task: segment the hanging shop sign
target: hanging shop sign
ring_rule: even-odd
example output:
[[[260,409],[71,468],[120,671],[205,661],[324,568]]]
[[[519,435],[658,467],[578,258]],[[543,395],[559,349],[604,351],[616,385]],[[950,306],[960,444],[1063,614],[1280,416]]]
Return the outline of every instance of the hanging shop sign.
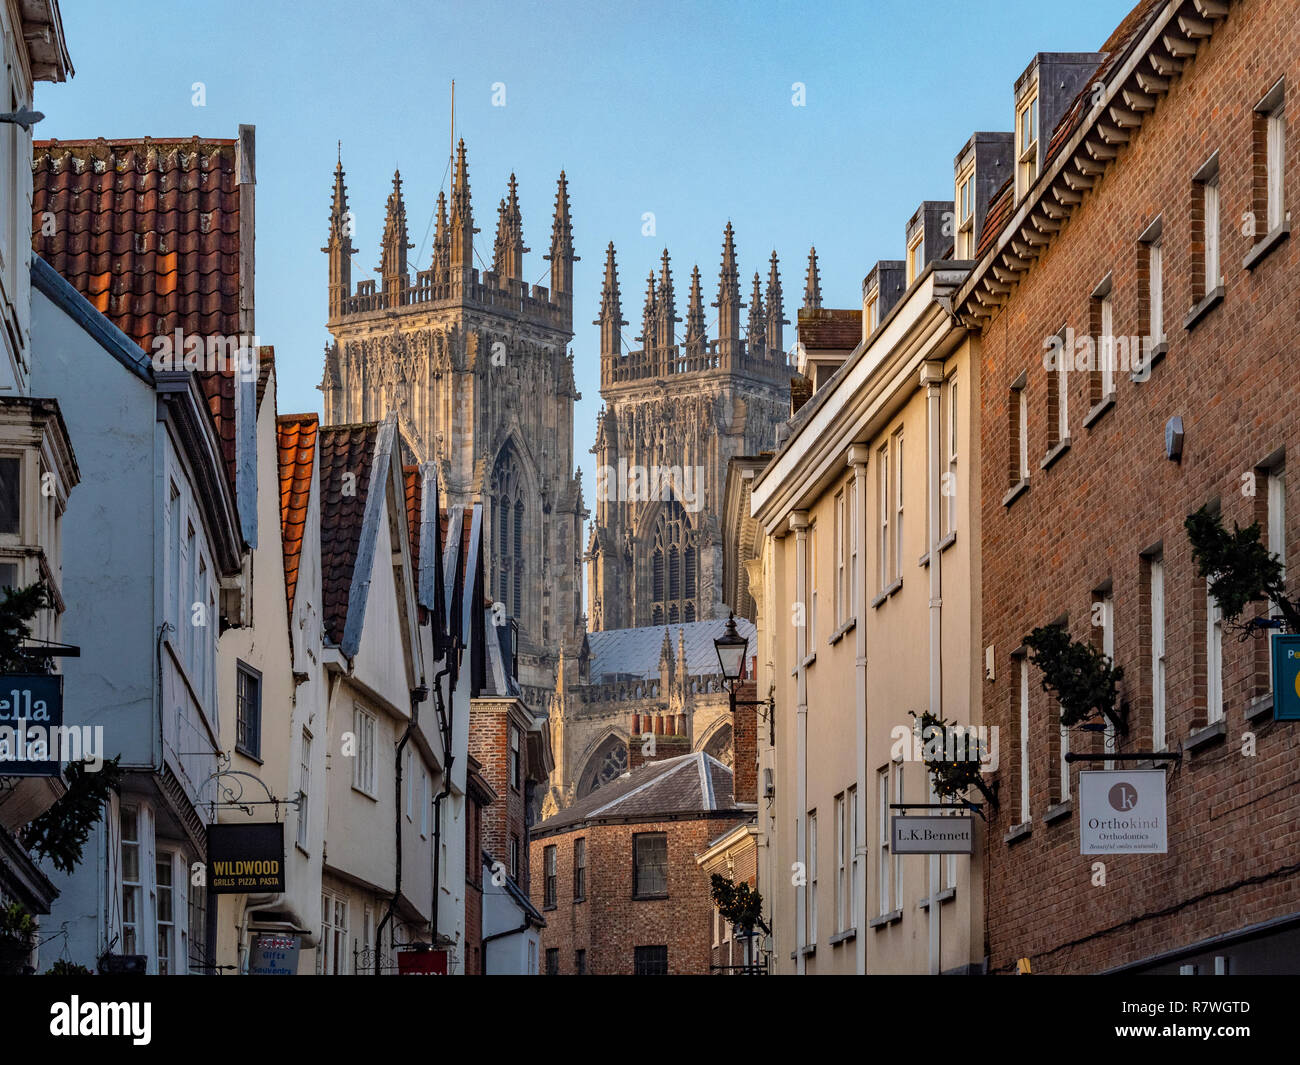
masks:
[[[1166,776],[1164,769],[1142,770],[1082,771],[1079,776],[1080,810],[1080,851],[1081,855],[1124,853],[1146,853],[1163,854],[1167,852]]]
[[[398,950],[397,955],[399,975],[448,975],[448,959],[447,950]]]
[[[1300,721],[1300,634],[1276,634],[1271,634],[1271,649],[1273,680],[1273,720]]]
[[[260,933],[253,938],[249,954],[248,973],[252,975],[297,975],[301,939],[295,934],[276,934]]]
[[[899,815],[891,817],[891,854],[972,854],[974,849],[974,825],[972,816],[928,816]]]
[[[63,706],[62,675],[52,674],[0,674],[0,776],[59,776],[61,760],[82,760],[82,729],[63,727]]]
[[[207,887],[214,893],[281,892],[285,890],[283,827],[282,823],[254,823],[250,824],[212,824],[208,826]]]

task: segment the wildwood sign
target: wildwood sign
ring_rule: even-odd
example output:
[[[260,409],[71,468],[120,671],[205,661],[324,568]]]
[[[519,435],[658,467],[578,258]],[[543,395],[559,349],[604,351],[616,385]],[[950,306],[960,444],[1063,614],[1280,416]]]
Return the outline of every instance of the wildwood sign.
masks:
[[[283,866],[283,825],[279,823],[257,823],[253,824],[213,824],[208,827],[207,887],[212,893],[282,892],[285,888]]]

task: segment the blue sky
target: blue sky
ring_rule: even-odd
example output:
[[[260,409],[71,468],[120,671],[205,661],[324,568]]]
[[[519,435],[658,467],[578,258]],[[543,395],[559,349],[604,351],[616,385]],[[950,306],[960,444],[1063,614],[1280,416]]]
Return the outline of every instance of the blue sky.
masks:
[[[579,391],[574,443],[587,486],[594,483],[590,447],[599,400],[597,315],[605,243],[615,241],[629,344],[638,331],[645,275],[668,246],[683,301],[691,266],[698,262],[711,300],[725,222],[734,222],[744,291],[774,247],[781,258],[788,319],[801,302],[808,245],[819,249],[825,306],[857,306],[863,276],[878,258],[902,258],[903,226],[921,200],[952,198],[952,158],[973,131],[1011,128],[1013,82],[1037,51],[1095,51],[1131,6],[1131,0],[1049,3],[1038,0],[699,3],[657,2],[342,2],[63,0],[61,6],[76,77],[66,85],[38,87],[39,137],[236,136],[240,122],[257,126],[257,320],[259,337],[277,348],[281,412],[319,410],[326,288],[325,238],[336,143],[340,138],[356,228],[353,282],[377,265],[383,212],[395,165],[403,170],[414,269],[428,266],[430,217],[447,169],[450,81],[456,79],[457,133],[466,139],[481,255],[490,262],[495,206],[513,169],[519,178],[529,280],[544,283],[555,182],[561,167],[568,173],[577,250],[574,358]],[[806,107],[792,106],[794,82],[806,85]],[[206,86],[206,107],[191,104],[194,82]],[[656,235],[641,235],[644,212],[655,214]],[[492,106],[493,83],[505,85],[505,107]]]

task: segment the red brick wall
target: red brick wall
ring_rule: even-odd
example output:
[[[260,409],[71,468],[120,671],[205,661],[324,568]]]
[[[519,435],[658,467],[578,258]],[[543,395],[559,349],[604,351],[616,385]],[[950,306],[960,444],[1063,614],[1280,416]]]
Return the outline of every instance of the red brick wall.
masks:
[[[498,798],[483,810],[483,846],[494,858],[508,865],[508,844],[512,834],[520,840],[520,869],[517,881],[524,890],[528,890],[528,851],[523,783],[527,778],[527,743],[522,731],[520,735],[520,788],[515,788],[509,780],[509,723],[508,704],[474,702],[471,707],[469,745],[470,754],[481,764],[483,776]]]
[[[1292,237],[1249,272],[1241,264],[1257,238],[1242,235],[1242,217],[1254,208],[1253,107],[1284,73],[1292,101],[1300,84],[1300,25],[1285,5],[1242,0],[1189,64],[985,330],[982,409],[983,645],[996,648],[996,682],[984,685],[984,722],[1002,728],[1001,809],[990,823],[986,879],[988,947],[994,971],[1006,971],[1027,955],[1035,972],[1085,972],[1119,965],[1300,909],[1300,876],[1281,872],[1300,849],[1300,792],[1294,787],[1296,726],[1244,716],[1250,700],[1260,693],[1256,647],[1224,634],[1225,738],[1187,755],[1168,781],[1168,855],[1080,856],[1077,763],[1071,770],[1075,810],[1047,825],[1054,711],[1031,665],[1031,833],[1009,845],[1003,838],[1019,816],[1017,673],[1009,656],[1031,629],[1067,614],[1072,637],[1088,641],[1093,590],[1113,580],[1116,661],[1125,668],[1133,725],[1125,750],[1150,748],[1149,643],[1143,550],[1162,541],[1165,571],[1168,745],[1175,749],[1205,717],[1204,582],[1198,578],[1182,521],[1204,503],[1218,497],[1227,523],[1254,521],[1259,503],[1242,494],[1243,475],[1300,435],[1293,365],[1300,343],[1296,304],[1300,245]],[[1089,329],[1089,296],[1112,273],[1115,334],[1137,334],[1141,326],[1138,236],[1162,214],[1166,356],[1140,385],[1117,369],[1115,406],[1086,428],[1090,378],[1085,370],[1068,375],[1071,448],[1045,471],[1038,465],[1049,445],[1049,395],[1043,341],[1067,323],[1080,335]],[[1196,299],[1196,244],[1189,205],[1192,176],[1217,148],[1220,162],[1222,303],[1188,331],[1183,318]],[[1009,385],[1028,369],[1030,490],[1006,507]],[[1289,135],[1286,147],[1286,204],[1300,204],[1300,136]],[[1181,464],[1165,459],[1163,426],[1172,415],[1182,416],[1187,435]],[[1294,543],[1300,512],[1294,471],[1289,479],[1287,542]],[[1105,861],[1106,886],[1093,886],[1093,862]],[[1256,736],[1256,756],[1241,753],[1246,732]],[[1089,749],[1085,737],[1073,733],[1073,750]]]
[[[696,862],[697,855],[737,822],[719,819],[623,825],[591,825],[533,840],[530,855],[538,874],[533,881],[532,901],[546,916],[547,927],[542,930],[542,960],[548,948],[559,948],[560,974],[573,974],[575,950],[586,949],[588,975],[633,974],[635,946],[667,945],[669,974],[708,974],[711,957],[712,908],[708,877]],[[633,834],[660,831],[668,834],[668,898],[641,901],[633,898]],[[586,900],[578,903],[573,898],[573,844],[579,836],[587,840]],[[557,906],[544,909],[544,849],[553,845],[557,847]]]
[[[733,718],[733,788],[736,802],[757,802],[757,707],[738,705]],[[737,700],[756,700],[757,688],[753,681],[747,681],[737,686]]]
[[[465,939],[462,949],[465,975],[478,975],[482,973],[481,951],[482,929],[482,807],[470,797],[467,805],[466,842]]]

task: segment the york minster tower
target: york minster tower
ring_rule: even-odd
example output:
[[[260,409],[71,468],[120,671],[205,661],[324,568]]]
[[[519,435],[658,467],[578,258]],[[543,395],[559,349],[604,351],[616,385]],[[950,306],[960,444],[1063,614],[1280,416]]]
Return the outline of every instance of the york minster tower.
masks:
[[[439,192],[431,262],[411,275],[406,211],[400,174],[395,174],[387,205],[377,278],[352,283],[353,227],[341,160],[336,168],[326,253],[329,259],[328,328],[333,338],[326,348],[322,387],[326,425],[372,421],[397,411],[408,462],[435,463],[443,507],[482,501],[487,532],[489,595],[519,621],[520,681],[526,686],[550,690],[560,650],[575,654],[582,644],[581,559],[584,506],[573,454],[573,411],[577,399],[571,355],[574,247],[565,174],[559,174],[549,249],[549,287],[527,282],[523,226],[514,174],[499,204],[490,263],[477,254],[466,151],[462,140],[456,149],[449,197]]]
[[[599,317],[601,393],[606,405],[599,418],[593,453],[597,456],[596,515],[588,544],[588,624],[591,631],[681,624],[727,616],[722,599],[722,500],[728,465],[732,457],[758,454],[775,446],[778,426],[790,416],[791,371],[784,345],[784,303],[776,253],[771,254],[764,279],[755,271],[747,305],[743,301],[733,228],[726,224],[716,298],[716,339],[709,339],[709,320],[698,265],[691,272],[683,331],[679,338],[676,291],[667,250],[648,278],[638,348],[623,351],[621,294],[613,244],[608,245]]]

